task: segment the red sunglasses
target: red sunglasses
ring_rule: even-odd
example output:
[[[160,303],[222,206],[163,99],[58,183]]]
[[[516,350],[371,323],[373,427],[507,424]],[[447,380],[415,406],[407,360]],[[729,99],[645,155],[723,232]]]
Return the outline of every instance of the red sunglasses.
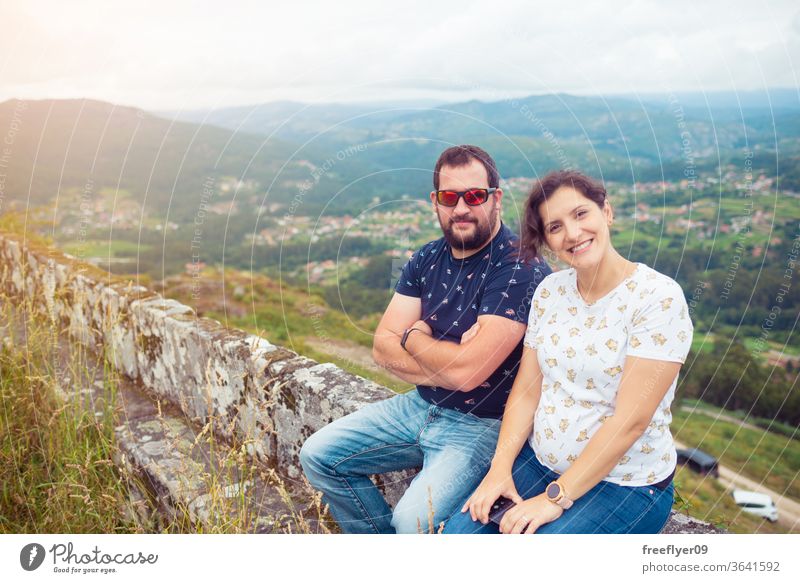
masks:
[[[451,207],[455,207],[458,203],[459,198],[463,198],[465,202],[468,206],[478,206],[484,204],[488,199],[490,194],[493,194],[498,188],[473,188],[465,191],[439,190],[436,193],[438,203],[444,206]]]

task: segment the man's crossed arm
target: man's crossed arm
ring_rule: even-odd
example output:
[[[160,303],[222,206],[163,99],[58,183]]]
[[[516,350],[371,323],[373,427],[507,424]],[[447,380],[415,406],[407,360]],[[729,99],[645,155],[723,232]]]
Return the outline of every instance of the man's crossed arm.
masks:
[[[501,316],[487,315],[479,316],[477,330],[474,334],[465,335],[460,343],[433,339],[429,326],[421,321],[421,299],[395,293],[376,330],[373,348],[373,357],[378,365],[385,368],[403,380],[417,385],[438,386],[452,390],[471,391],[485,381],[508,356],[517,345],[525,331],[526,325]],[[400,340],[405,329],[413,326],[421,330],[408,335],[405,351],[400,345]]]

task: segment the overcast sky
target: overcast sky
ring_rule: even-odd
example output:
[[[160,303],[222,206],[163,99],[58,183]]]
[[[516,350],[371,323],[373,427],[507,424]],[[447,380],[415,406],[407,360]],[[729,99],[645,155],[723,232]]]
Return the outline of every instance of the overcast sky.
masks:
[[[259,2],[139,1],[0,0],[0,99],[87,97],[151,109],[188,109],[249,104],[284,99],[314,102],[396,100],[426,98],[459,101],[470,98],[489,99],[548,92],[595,94],[735,90],[800,86],[800,4],[795,0],[700,1],[695,0],[571,2],[517,0],[364,2],[346,0]]]

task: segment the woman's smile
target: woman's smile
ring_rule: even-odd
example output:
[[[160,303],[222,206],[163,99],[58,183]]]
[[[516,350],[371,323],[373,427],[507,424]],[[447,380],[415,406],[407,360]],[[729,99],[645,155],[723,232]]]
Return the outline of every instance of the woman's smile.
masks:
[[[574,255],[578,255],[586,252],[591,245],[594,239],[589,239],[567,250]]]

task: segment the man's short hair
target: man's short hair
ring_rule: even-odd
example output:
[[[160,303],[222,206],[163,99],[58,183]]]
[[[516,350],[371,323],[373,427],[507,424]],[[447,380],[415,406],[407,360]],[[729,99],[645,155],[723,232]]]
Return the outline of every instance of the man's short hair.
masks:
[[[488,179],[488,186],[496,189],[499,185],[499,174],[497,170],[496,163],[488,153],[479,147],[472,145],[459,145],[447,149],[441,154],[436,163],[433,175],[433,182],[434,190],[439,190],[440,174],[441,168],[445,166],[452,167],[459,167],[469,165],[472,160],[477,160],[483,165],[486,171]]]

